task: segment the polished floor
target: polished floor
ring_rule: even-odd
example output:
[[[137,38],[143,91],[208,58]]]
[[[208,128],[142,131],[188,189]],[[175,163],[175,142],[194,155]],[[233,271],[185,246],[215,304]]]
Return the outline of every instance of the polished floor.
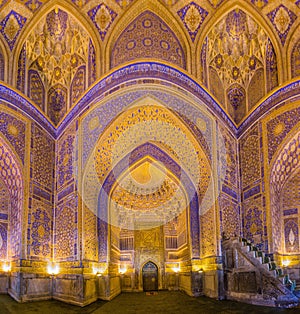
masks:
[[[25,314],[33,313],[38,314],[62,314],[66,313],[100,314],[108,313],[115,314],[128,314],[169,313],[175,314],[194,313],[213,314],[217,313],[228,314],[236,314],[240,313],[244,314],[259,313],[286,313],[293,314],[300,313],[300,308],[296,309],[286,309],[288,310],[256,306],[228,301],[219,301],[204,297],[194,298],[180,292],[167,292],[163,291],[153,295],[148,295],[144,293],[123,293],[110,302],[102,301],[98,301],[90,305],[83,308],[66,304],[55,300],[38,302],[33,302],[20,304],[16,302],[7,295],[0,295],[0,314],[12,314],[16,313]]]

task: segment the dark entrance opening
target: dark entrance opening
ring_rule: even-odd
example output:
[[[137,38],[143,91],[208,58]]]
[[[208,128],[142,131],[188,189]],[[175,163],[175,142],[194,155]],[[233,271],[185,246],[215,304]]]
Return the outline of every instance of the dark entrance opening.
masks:
[[[143,290],[146,291],[157,291],[158,289],[158,269],[156,265],[152,262],[147,262],[144,266],[142,270],[143,278]]]

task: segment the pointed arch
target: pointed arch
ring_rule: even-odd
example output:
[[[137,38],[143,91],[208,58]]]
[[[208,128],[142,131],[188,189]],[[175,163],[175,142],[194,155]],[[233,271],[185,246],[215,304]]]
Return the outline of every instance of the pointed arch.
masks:
[[[141,159],[146,156],[150,156],[154,159],[162,163],[182,184],[188,196],[190,213],[189,218],[192,257],[199,258],[200,254],[200,231],[199,206],[200,200],[197,189],[189,176],[180,165],[169,156],[169,154],[159,147],[150,142],[148,142],[136,148],[115,165],[115,166],[110,172],[104,181],[99,193],[98,200],[98,229],[99,261],[104,262],[106,261],[106,257],[108,253],[107,241],[109,217],[108,208],[110,192],[119,176],[132,165]]]
[[[13,63],[13,86],[17,85],[21,73],[18,73],[18,69],[22,66],[23,83],[21,85],[21,90],[27,93],[30,89],[28,85],[28,70],[34,70],[40,73],[40,77],[46,93],[47,95],[50,88],[57,83],[64,85],[71,90],[71,85],[77,69],[84,65],[88,68],[88,74],[84,78],[86,85],[91,84],[100,73],[96,64],[100,58],[100,46],[97,35],[88,18],[78,12],[79,9],[73,4],[68,3],[55,0],[44,5],[29,23],[19,39],[15,51]],[[61,28],[60,34],[56,34],[51,28],[52,23],[51,19],[56,19],[59,21]],[[44,39],[40,37],[40,33],[44,33]],[[68,103],[68,108],[72,105]]]
[[[237,9],[241,10],[255,22],[264,30],[271,42],[274,48],[275,54],[277,56],[278,74],[278,85],[282,83],[284,79],[283,68],[283,61],[282,54],[281,45],[276,35],[273,30],[265,19],[258,12],[251,3],[244,1],[239,1],[235,0],[230,2],[224,1],[220,6],[214,15],[210,18],[205,26],[196,39],[196,58],[200,59],[202,47],[205,43],[207,37],[213,29],[213,27],[221,21],[231,12]],[[197,77],[201,79],[201,62],[197,62],[198,65],[197,70]]]
[[[285,184],[293,173],[300,167],[300,133],[299,128],[300,122],[289,132],[284,141],[277,150],[277,153],[273,157],[270,163],[270,169],[269,178],[267,178],[267,183],[269,187],[269,196],[270,202],[268,210],[269,214],[270,224],[269,238],[271,251],[278,253],[283,253],[285,247],[283,233],[283,211],[281,207],[281,195]]]
[[[169,10],[158,1],[141,0],[133,4],[119,21],[117,26],[113,30],[109,39],[106,46],[105,59],[106,69],[103,65],[103,69],[107,72],[114,65],[110,62],[113,51],[113,48],[124,31],[124,25],[127,25],[127,30],[130,25],[141,16],[146,12],[155,16],[157,21],[161,20],[173,35],[172,35],[175,41],[175,38],[178,42],[184,44],[181,48],[184,54],[185,67],[190,73],[191,66],[190,62],[191,58],[191,50],[190,45],[185,33],[182,28],[183,26],[179,24],[177,20],[171,15]],[[167,54],[169,48],[167,43],[161,41],[160,44],[162,49]],[[127,44],[134,46],[134,42]],[[168,58],[162,58],[164,61]],[[168,61],[172,63],[176,63],[169,60]]]

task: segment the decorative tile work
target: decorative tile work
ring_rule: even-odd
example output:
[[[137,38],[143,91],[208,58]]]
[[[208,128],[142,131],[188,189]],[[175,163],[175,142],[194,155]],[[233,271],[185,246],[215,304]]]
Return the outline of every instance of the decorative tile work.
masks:
[[[296,0],[295,3],[300,9],[300,0]]]
[[[172,63],[184,68],[186,68],[185,53],[179,41],[167,24],[156,15],[149,11],[145,11],[132,22],[121,34],[115,43],[112,49],[111,60],[111,68],[126,62],[140,58],[154,58],[164,60]]]
[[[260,26],[248,15],[240,9],[236,9],[231,11],[219,22],[214,26],[206,38],[205,47],[207,51],[201,51],[201,58],[202,72],[207,83],[211,87],[211,91],[216,97],[236,123],[240,122],[247,112],[246,103],[251,103],[249,96],[249,91],[255,89],[257,100],[264,96],[266,83],[272,88],[277,85],[277,79],[276,56],[272,45],[264,29]],[[271,82],[264,82],[264,78],[265,66],[267,69],[267,77]],[[268,54],[260,54],[267,49]],[[257,76],[262,79],[258,81]],[[224,98],[224,90],[226,94]]]
[[[11,50],[13,49],[16,41],[27,19],[16,12],[12,10],[11,10],[9,14],[0,22],[0,31],[7,42],[10,49]]]
[[[42,203],[38,202],[40,206],[37,207],[31,214],[31,224],[32,222],[31,231],[31,250],[32,250],[31,254],[35,256],[46,257],[50,257],[51,234],[52,220],[47,210],[43,209]]]
[[[283,46],[284,46],[287,36],[291,27],[295,21],[297,17],[297,15],[293,12],[283,5],[281,4],[274,10],[267,14],[267,15],[275,28]]]
[[[110,7],[103,3],[102,3],[88,11],[88,14],[94,24],[99,32],[102,41],[104,40],[107,33],[111,25],[117,16],[117,13],[110,8]]]
[[[29,70],[28,75],[28,95],[44,112],[45,91],[42,80],[41,79],[38,72],[34,70]]]
[[[73,3],[77,5],[80,9],[84,7],[86,4],[90,2],[90,0],[72,0]]]
[[[55,258],[61,260],[72,260],[76,259],[77,255],[77,236],[78,232],[77,221],[77,211],[78,203],[76,195],[71,195],[69,199],[65,202],[57,207],[55,217]]]
[[[0,176],[7,188],[10,192],[11,210],[10,215],[10,238],[11,248],[10,246],[11,254],[11,258],[19,258],[21,251],[20,243],[21,244],[22,229],[21,222],[21,214],[23,207],[23,189],[22,176],[18,165],[15,160],[15,158],[10,150],[2,141],[0,136],[0,163],[1,169]]]
[[[291,70],[292,78],[299,76],[300,76],[300,40],[298,40],[294,46],[291,53]]]
[[[88,64],[89,72],[88,85],[90,85],[94,83],[96,79],[96,54],[94,46],[91,40],[89,42],[89,55]]]
[[[252,4],[254,4],[257,8],[261,9],[263,8],[268,4],[269,0],[251,0]]]
[[[71,15],[61,9],[57,8],[51,11],[37,23],[36,27],[31,31],[26,40],[21,54],[19,58],[19,65],[18,67],[19,75],[17,87],[23,91],[24,87],[25,71],[25,60],[29,67],[29,71],[28,76],[32,78],[32,84],[28,85],[29,97],[32,93],[32,99],[38,101],[38,106],[41,103],[40,98],[44,88],[47,89],[48,109],[47,114],[56,125],[65,113],[67,108],[73,105],[73,101],[77,101],[78,97],[83,93],[88,82],[88,78],[83,74],[88,70],[89,56],[89,47],[92,47],[90,36],[80,23]],[[56,99],[63,96],[64,104]],[[94,71],[92,67],[90,74],[93,76]],[[94,66],[92,58],[90,64]],[[29,73],[35,73],[33,77]]]
[[[116,1],[120,7],[124,8],[133,2],[135,0],[116,0]]]
[[[0,9],[9,1],[7,0],[1,0],[0,3]]]
[[[252,129],[251,133],[242,138],[240,145],[241,171],[242,179],[241,177],[242,183],[242,187],[244,188],[257,180],[261,179],[261,169],[260,146],[260,140],[258,134],[258,130],[257,126]]]
[[[2,219],[7,220],[9,212],[10,206],[10,199],[9,192],[4,182],[0,179],[0,211],[1,217],[0,215],[0,220]]]
[[[79,101],[77,106],[71,109],[70,114],[62,122],[58,128],[57,133],[60,134],[65,127],[71,122],[71,118],[78,115],[86,106],[86,104],[92,101],[98,101],[109,95],[113,94],[116,90],[123,91],[127,90],[137,83],[144,92],[149,88],[148,83],[156,82],[156,88],[166,88],[170,91],[179,89],[187,95],[194,96],[199,108],[209,108],[220,119],[226,123],[233,133],[237,133],[237,128],[215,101],[206,90],[184,73],[176,69],[158,62],[138,62],[135,64],[126,66],[116,70],[100,81]],[[287,87],[281,89],[282,97],[287,97],[287,94],[297,94],[297,88],[298,84],[292,82],[287,90]],[[264,104],[264,109],[277,102],[272,96]],[[204,116],[200,110],[195,110],[196,118],[199,114]],[[168,97],[165,97],[167,101],[168,106],[172,107]],[[103,113],[107,119],[111,120],[110,115]],[[188,114],[188,118],[194,121],[194,118]],[[143,84],[146,84],[147,88],[142,88]],[[178,113],[183,113],[181,108]],[[125,96],[124,98],[122,101],[127,101]],[[109,110],[115,110],[113,107]],[[245,126],[244,122],[243,127]],[[1,92],[1,84],[0,89]]]
[[[277,59],[274,48],[269,38],[268,40],[266,52],[266,70],[267,82],[266,80],[267,86],[267,90],[268,92],[272,90],[276,87],[278,86],[278,76]]]
[[[56,174],[57,182],[57,189],[64,185],[73,178],[73,168],[75,164],[75,159],[74,161],[75,153],[75,134],[74,125],[68,129],[63,137],[59,139],[57,146],[58,147],[57,152],[57,176]]]
[[[212,208],[205,213],[205,214],[200,216],[200,234],[201,244],[200,251],[202,259],[204,257],[213,256],[217,254],[217,252],[215,240],[215,226],[216,228],[215,219],[215,209],[213,206]]]
[[[15,150],[24,165],[25,153],[25,146],[26,142],[25,139],[26,123],[18,119],[12,115],[4,112],[2,108],[0,108],[0,134],[4,135],[8,142],[13,146]]]
[[[220,124],[218,124],[218,130],[217,128],[218,133],[217,140],[218,140],[217,145],[219,147],[218,152],[219,153],[218,160],[222,169],[219,173],[225,173],[224,183],[232,187],[239,187],[238,179],[239,181],[238,174],[238,166],[236,157],[238,152],[237,151],[237,143],[233,136],[229,133],[227,129]]]
[[[287,218],[289,219],[284,219],[284,233],[285,245],[285,249],[286,253],[292,253],[299,252],[299,235],[298,218]]]
[[[8,224],[6,223],[0,222],[0,260],[6,260],[7,258],[7,248],[8,234],[7,230]]]
[[[283,142],[287,135],[299,122],[300,108],[296,108],[278,115],[273,119],[267,122],[266,127],[267,127],[268,149],[268,158],[269,164],[281,143]]]
[[[254,240],[254,237],[258,235],[263,236],[263,211],[261,207],[261,199],[259,198],[257,199],[249,199],[245,201],[244,201],[243,205],[244,231],[244,235],[247,239],[252,240]]]
[[[193,257],[199,257],[199,210],[198,195],[190,178],[173,159],[162,150],[151,143],[147,143],[138,147],[129,153],[130,156],[126,156],[117,164],[115,166],[107,176],[103,184],[99,194],[98,202],[101,206],[98,213],[98,232],[99,254],[100,260],[105,260],[107,252],[106,239],[107,235],[108,203],[108,196],[118,177],[129,167],[140,160],[145,156],[151,156],[156,160],[160,161],[166,167],[170,170],[172,174],[176,176],[184,187],[189,197],[191,238],[192,242],[191,244],[193,252],[192,253]],[[200,198],[202,197],[201,192],[199,192]],[[202,239],[207,239],[206,236]]]
[[[194,132],[207,156],[211,156],[212,142],[212,122],[210,117],[205,113],[192,106],[190,103],[174,95],[148,87],[145,89],[140,88],[140,91],[128,92],[102,104],[95,106],[88,116],[84,118],[82,126],[83,138],[89,138],[89,141],[85,141],[85,148],[83,152],[83,165],[85,164],[87,159],[98,139],[99,135],[113,120],[116,116],[126,108],[147,96],[155,99],[159,99],[162,104],[177,115],[181,117],[186,124],[190,125],[190,129]],[[184,106],[185,110],[184,114],[182,117],[181,110]],[[202,128],[201,132],[198,128]]]
[[[177,12],[177,13],[183,22],[185,27],[186,27],[193,42],[195,42],[194,41],[201,26],[208,14],[206,10],[202,8],[194,2],[191,2],[185,6]]]
[[[232,237],[239,236],[241,231],[240,228],[241,224],[240,217],[239,208],[238,204],[230,199],[225,195],[224,196],[223,192],[220,198],[221,218],[221,230],[225,237]]]
[[[20,53],[20,55],[18,61],[18,70],[17,85],[17,89],[24,93],[25,91],[25,80],[26,72],[25,74],[26,64],[26,50],[25,43]]]
[[[46,2],[44,1],[42,2],[38,0],[30,0],[26,2],[25,1],[25,6],[30,10],[33,12],[35,12],[42,6],[43,2]]]
[[[71,97],[70,102],[71,104],[75,104],[76,102],[84,92],[86,88],[85,83],[85,79],[86,71],[85,66],[81,66],[77,71],[75,75],[71,84],[70,93]]]
[[[208,0],[209,3],[215,8],[219,7],[220,5],[224,0]]]
[[[54,158],[54,140],[50,137],[42,130],[39,127],[35,126],[33,128],[33,136],[32,159],[32,178],[37,182],[43,186],[52,189],[53,187],[53,180]]]
[[[84,258],[87,260],[93,261],[97,261],[98,253],[97,246],[98,248],[97,231],[97,216],[88,208],[84,205],[83,213],[84,219],[83,217],[84,225]]]
[[[65,114],[67,110],[68,98],[67,90],[63,85],[59,84],[58,84],[54,86],[48,91],[48,115],[53,123],[54,123],[56,126]]]

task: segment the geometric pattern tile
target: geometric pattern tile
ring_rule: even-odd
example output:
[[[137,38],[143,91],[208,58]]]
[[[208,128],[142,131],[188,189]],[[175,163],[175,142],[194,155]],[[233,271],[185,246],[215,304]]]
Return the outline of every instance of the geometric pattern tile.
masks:
[[[263,8],[268,4],[269,0],[251,0],[252,4],[254,4],[257,8],[261,9]]]
[[[102,42],[105,38],[106,34],[117,15],[117,13],[115,12],[109,7],[103,3],[101,3],[92,9],[88,11],[88,14],[94,24],[99,32]]]
[[[216,8],[225,0],[208,0],[209,3],[215,8]]]
[[[84,7],[89,1],[90,3],[90,0],[72,0],[72,2],[80,8]]]
[[[275,28],[277,32],[283,46],[284,46],[288,33],[292,25],[296,19],[297,15],[281,4],[281,5],[269,13],[267,15]]]
[[[185,27],[186,27],[193,42],[194,42],[195,39],[201,25],[208,14],[206,10],[202,8],[194,2],[191,2],[178,11],[177,13],[183,22]]]
[[[30,0],[26,2],[25,1],[25,6],[30,10],[33,12],[37,11],[41,6],[44,3],[38,0]]]
[[[0,0],[0,9],[9,1],[7,0],[1,0],[3,1]]]
[[[9,14],[0,22],[0,31],[7,42],[9,46],[10,50],[12,50],[16,41],[16,40],[24,25],[27,19],[16,12],[12,10],[11,10]]]
[[[130,3],[134,1],[135,0],[116,0],[116,1],[120,7],[124,8],[130,4]]]

